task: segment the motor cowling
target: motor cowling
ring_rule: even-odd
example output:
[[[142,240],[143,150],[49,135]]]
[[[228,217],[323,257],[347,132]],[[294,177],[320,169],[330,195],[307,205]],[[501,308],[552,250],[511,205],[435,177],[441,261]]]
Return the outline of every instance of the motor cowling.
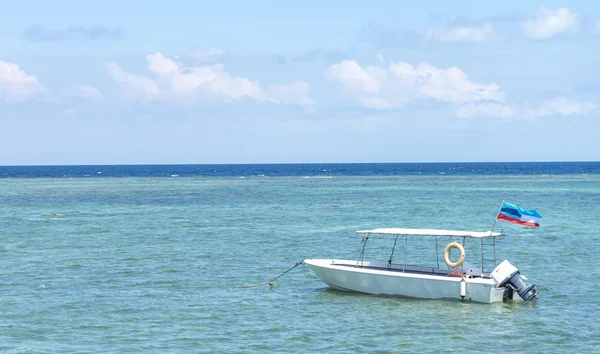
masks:
[[[511,288],[518,293],[521,298],[525,301],[535,300],[539,298],[538,292],[536,288],[535,284],[527,286],[523,278],[520,274],[520,271],[506,260],[504,260],[492,271],[491,275],[493,279],[499,287],[506,286]]]

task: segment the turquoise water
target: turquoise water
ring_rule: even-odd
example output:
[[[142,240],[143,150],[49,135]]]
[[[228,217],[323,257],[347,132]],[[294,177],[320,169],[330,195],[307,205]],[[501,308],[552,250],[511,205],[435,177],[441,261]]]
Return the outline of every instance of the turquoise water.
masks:
[[[597,292],[600,243],[600,175],[565,175],[506,176],[502,175],[352,176],[257,176],[237,177],[220,176],[116,178],[0,178],[0,228],[2,232],[0,286],[3,314],[0,318],[0,351],[12,353],[131,352],[262,352],[395,353],[505,351],[552,352],[600,352],[599,296]],[[502,199],[542,214],[541,228],[526,228],[500,221],[496,226],[507,234],[498,244],[498,260],[507,258],[538,286],[542,298],[537,302],[484,304],[439,300],[421,300],[347,293],[328,289],[306,266],[298,267],[277,280],[275,287],[236,288],[272,279],[304,258],[357,258],[361,244],[354,231],[379,227],[402,227],[489,230]],[[391,247],[390,240],[373,240],[366,257],[386,261]],[[476,247],[467,253],[467,261],[477,262],[479,255]]]

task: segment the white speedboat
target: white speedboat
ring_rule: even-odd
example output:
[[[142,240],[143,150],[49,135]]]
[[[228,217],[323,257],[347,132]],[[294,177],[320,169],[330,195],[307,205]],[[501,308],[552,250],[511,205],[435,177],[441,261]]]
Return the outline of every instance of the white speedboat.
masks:
[[[362,249],[358,260],[326,259],[305,259],[304,262],[330,287],[341,290],[373,294],[378,294],[431,299],[454,299],[486,303],[491,303],[510,300],[537,300],[538,294],[535,285],[525,285],[526,278],[520,274],[519,270],[506,260],[496,266],[496,238],[504,236],[503,232],[480,232],[428,229],[384,228],[380,229],[357,231],[357,235],[362,237]],[[408,241],[416,238],[421,241],[428,240],[435,244],[436,254],[435,266],[426,266],[407,264],[406,259]],[[365,249],[368,240],[375,236],[390,237],[394,240],[391,255],[387,263],[375,263],[363,259]],[[475,266],[465,263],[465,244],[467,240],[478,241],[481,248],[481,266]],[[398,241],[403,242],[404,263],[394,263],[393,258]],[[440,268],[438,244],[442,240],[449,241],[443,252],[443,257],[447,267]],[[460,253],[458,260],[451,261],[451,251],[455,247]],[[491,272],[486,272],[483,265],[493,261],[494,267]],[[484,248],[491,255],[493,249],[493,259],[484,259]]]

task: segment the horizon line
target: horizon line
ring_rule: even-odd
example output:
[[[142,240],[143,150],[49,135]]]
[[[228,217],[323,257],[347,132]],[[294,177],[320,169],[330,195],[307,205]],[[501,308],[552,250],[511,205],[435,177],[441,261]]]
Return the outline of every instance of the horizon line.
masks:
[[[568,161],[552,160],[540,160],[536,161],[433,161],[411,162],[267,162],[245,163],[137,163],[97,164],[35,164],[13,165],[0,165],[0,168],[7,167],[48,167],[71,166],[75,167],[96,166],[193,166],[220,165],[224,166],[233,165],[326,165],[343,164],[347,165],[358,164],[482,164],[489,163],[493,164],[512,163],[600,163],[600,161],[590,160],[572,160]]]

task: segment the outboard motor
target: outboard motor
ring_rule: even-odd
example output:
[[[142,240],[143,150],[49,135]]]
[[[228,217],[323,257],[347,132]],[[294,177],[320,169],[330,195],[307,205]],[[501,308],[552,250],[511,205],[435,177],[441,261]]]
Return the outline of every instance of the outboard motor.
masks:
[[[518,269],[508,262],[508,260],[504,260],[492,271],[491,275],[493,279],[499,287],[506,286],[515,290],[524,301],[528,301],[538,299],[538,292],[536,289],[535,284],[528,286],[525,283]]]

